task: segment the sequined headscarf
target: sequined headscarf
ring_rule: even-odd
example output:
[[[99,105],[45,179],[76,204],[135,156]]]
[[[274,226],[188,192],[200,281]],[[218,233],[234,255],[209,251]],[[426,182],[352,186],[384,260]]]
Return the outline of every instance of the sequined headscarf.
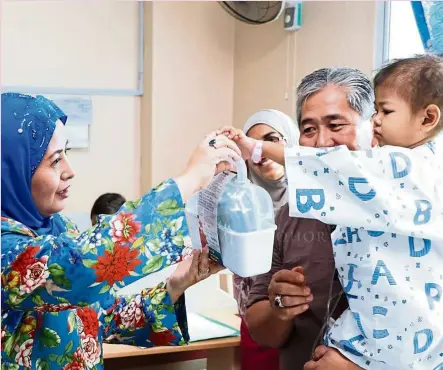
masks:
[[[1,210],[2,216],[11,218],[34,230],[39,235],[49,234],[58,235],[58,228],[52,217],[45,217],[40,214],[32,197],[31,188],[31,180],[45,154],[56,127],[56,123],[59,119],[65,125],[67,117],[53,102],[42,96],[35,97],[14,93],[4,93],[1,97]]]

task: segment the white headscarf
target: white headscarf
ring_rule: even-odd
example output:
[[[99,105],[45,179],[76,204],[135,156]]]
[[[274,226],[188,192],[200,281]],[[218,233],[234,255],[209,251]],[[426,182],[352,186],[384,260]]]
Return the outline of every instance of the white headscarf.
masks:
[[[248,119],[243,128],[243,131],[246,135],[253,126],[260,124],[264,124],[270,127],[282,135],[285,139],[288,146],[298,145],[300,134],[298,128],[292,119],[287,115],[277,110],[270,109],[266,109],[255,113]],[[248,172],[248,177],[252,183],[262,187],[269,193],[273,201],[275,212],[288,202],[287,194],[287,185],[286,176],[284,176],[278,180],[266,180],[259,176],[250,168]]]

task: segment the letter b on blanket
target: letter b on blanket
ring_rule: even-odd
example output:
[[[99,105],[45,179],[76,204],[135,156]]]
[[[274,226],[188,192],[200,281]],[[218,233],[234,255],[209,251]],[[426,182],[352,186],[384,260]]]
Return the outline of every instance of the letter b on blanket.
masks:
[[[425,200],[418,200],[414,203],[416,203],[417,210],[415,215],[414,218],[414,224],[416,225],[420,225],[428,223],[430,221],[431,217],[432,204],[429,201]]]
[[[320,189],[297,189],[296,194],[297,209],[298,209],[300,213],[305,213],[309,212],[311,208],[316,210],[320,210],[324,207],[325,199],[324,190]],[[304,202],[301,201],[304,200]]]

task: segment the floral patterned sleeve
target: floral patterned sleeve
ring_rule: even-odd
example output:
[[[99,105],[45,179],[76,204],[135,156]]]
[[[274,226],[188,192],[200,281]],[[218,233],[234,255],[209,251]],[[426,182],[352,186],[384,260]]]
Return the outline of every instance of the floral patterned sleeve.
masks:
[[[66,232],[57,237],[49,236],[33,237],[25,232],[19,232],[18,228],[24,226],[9,220],[2,219],[2,302],[10,308],[23,311],[32,310],[50,304],[88,305],[97,302],[103,307],[111,307],[115,301],[118,289],[147,275],[179,261],[188,231],[184,213],[184,207],[180,192],[174,181],[170,180],[161,184],[135,202],[127,202],[116,215],[100,216],[98,224],[93,228],[81,234]],[[164,292],[147,300],[145,294],[143,307],[148,307],[156,300],[165,307],[156,311],[160,319],[163,311],[171,307],[168,295]]]
[[[104,332],[106,342],[110,343],[127,344],[136,345],[145,347],[175,345],[182,345],[189,341],[189,337],[187,325],[184,295],[173,305],[170,300],[165,288],[165,284],[161,283],[157,287],[143,291],[135,296],[123,297],[119,297],[115,305],[109,310],[108,315],[104,318],[105,326]],[[175,313],[177,320],[170,314]]]

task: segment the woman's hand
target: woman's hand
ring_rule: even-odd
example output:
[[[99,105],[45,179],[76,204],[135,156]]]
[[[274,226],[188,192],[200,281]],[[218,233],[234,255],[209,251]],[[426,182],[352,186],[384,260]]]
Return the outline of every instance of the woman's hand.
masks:
[[[207,136],[193,152],[185,170],[182,175],[178,176],[175,180],[181,192],[184,201],[190,198],[193,194],[209,185],[216,173],[231,169],[231,163],[240,158],[241,154],[240,150],[236,144],[225,135],[218,135],[214,132]]]
[[[195,249],[186,256],[169,278],[167,284],[167,289],[173,303],[184,293],[186,289],[195,284],[224,269],[224,268],[209,259],[209,248],[205,247],[202,251]]]
[[[313,356],[313,360],[309,362],[304,365],[304,370],[362,370],[362,368],[358,366],[346,358],[338,351],[332,348],[324,346],[318,346]]]
[[[242,157],[246,160],[250,158],[253,150],[257,141],[257,140],[249,137],[240,129],[235,128],[231,126],[226,126],[217,131],[217,133],[227,136],[229,139],[234,141],[239,147],[241,151]]]

